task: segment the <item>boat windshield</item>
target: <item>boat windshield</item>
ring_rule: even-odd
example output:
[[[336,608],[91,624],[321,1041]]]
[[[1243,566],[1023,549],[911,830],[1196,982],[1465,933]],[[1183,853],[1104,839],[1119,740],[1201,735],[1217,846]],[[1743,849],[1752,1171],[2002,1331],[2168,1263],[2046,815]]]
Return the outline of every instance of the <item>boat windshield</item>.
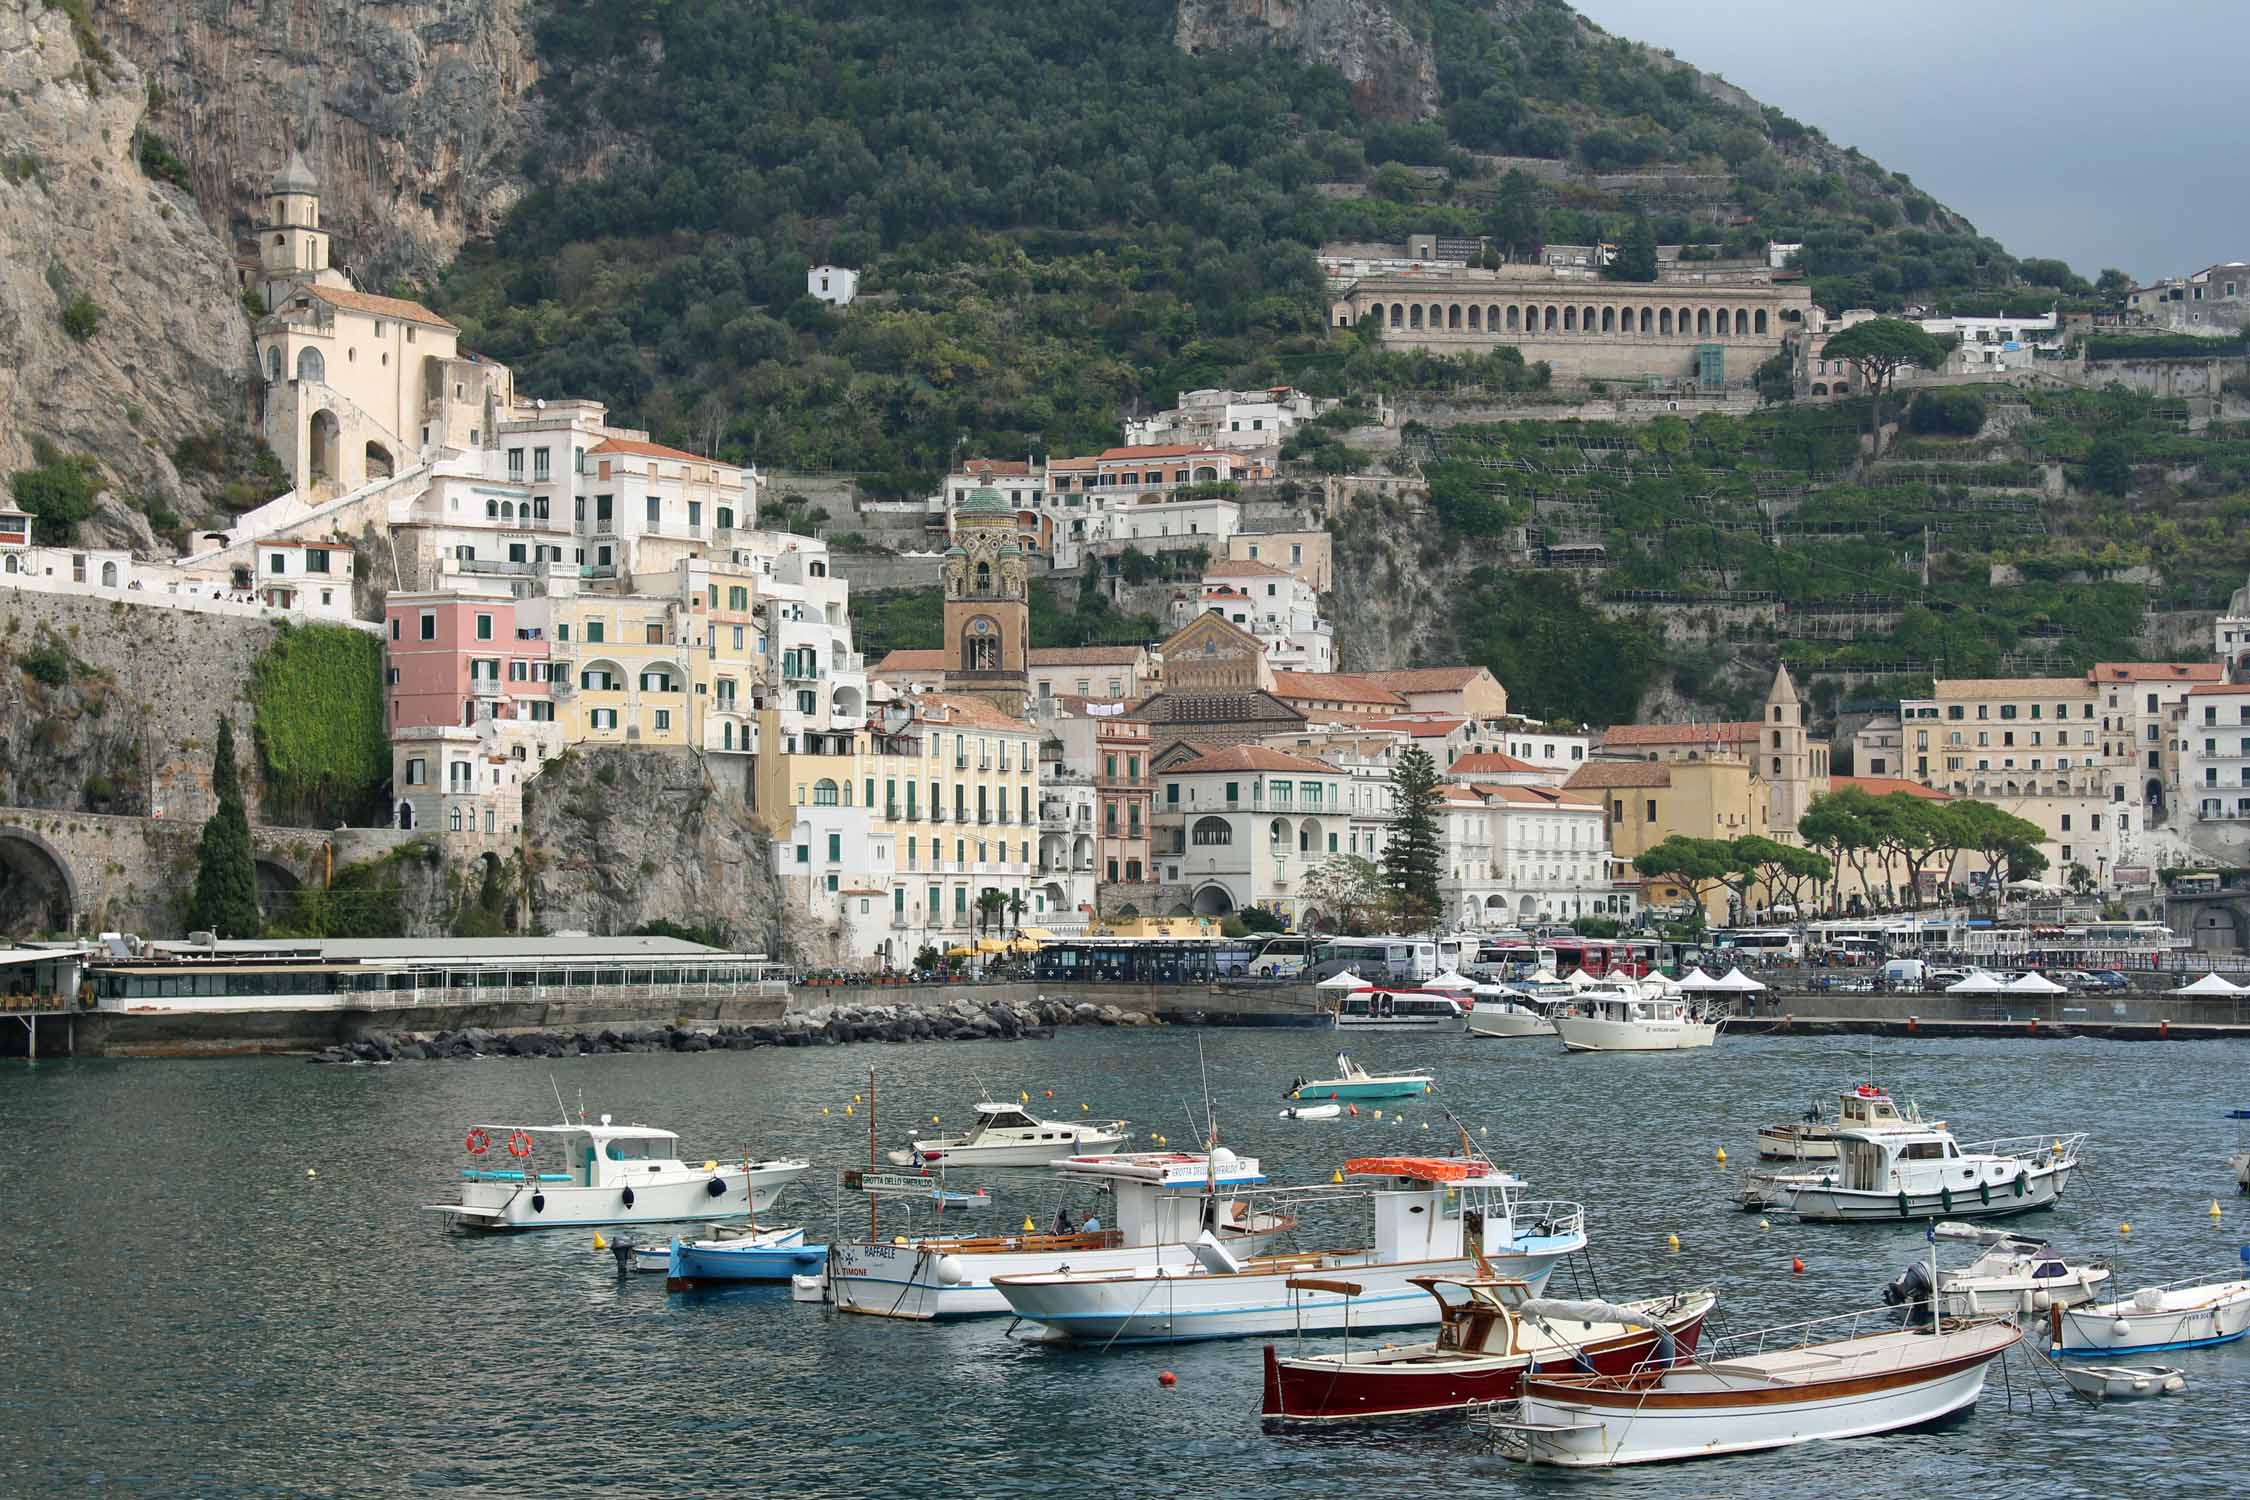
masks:
[[[1012,1129],[1035,1127],[1040,1123],[1021,1110],[1007,1109],[987,1113],[979,1120],[980,1128],[989,1129],[1005,1128]]]
[[[610,1139],[603,1147],[603,1155],[610,1161],[647,1161],[668,1159],[673,1151],[671,1138],[647,1137]]]

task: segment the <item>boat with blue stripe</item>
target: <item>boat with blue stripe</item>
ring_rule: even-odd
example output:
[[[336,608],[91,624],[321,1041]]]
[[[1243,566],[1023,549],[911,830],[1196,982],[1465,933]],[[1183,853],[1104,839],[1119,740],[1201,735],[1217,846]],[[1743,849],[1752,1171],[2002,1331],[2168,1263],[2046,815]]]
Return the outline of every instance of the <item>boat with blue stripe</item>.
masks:
[[[723,1226],[715,1237],[702,1239],[674,1238],[670,1243],[666,1286],[668,1291],[688,1291],[754,1283],[787,1283],[793,1276],[815,1274],[825,1267],[828,1257],[827,1245],[807,1245],[802,1227],[768,1229],[757,1225]]]

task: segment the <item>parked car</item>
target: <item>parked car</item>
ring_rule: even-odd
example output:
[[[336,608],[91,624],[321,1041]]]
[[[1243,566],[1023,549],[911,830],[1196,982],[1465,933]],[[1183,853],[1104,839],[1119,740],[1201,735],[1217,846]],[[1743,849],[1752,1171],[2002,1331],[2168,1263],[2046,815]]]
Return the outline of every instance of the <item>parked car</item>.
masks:
[[[2047,973],[2048,978],[2069,990],[2084,993],[2107,987],[2091,973],[2081,970],[2054,970]]]
[[[2091,987],[2107,992],[2117,992],[2126,990],[2131,987],[2129,978],[2124,972],[2112,969],[2085,971]]]
[[[1924,988],[1932,990],[1942,990],[1969,977],[1971,970],[1957,967],[1933,967],[1926,970],[1923,979]]]

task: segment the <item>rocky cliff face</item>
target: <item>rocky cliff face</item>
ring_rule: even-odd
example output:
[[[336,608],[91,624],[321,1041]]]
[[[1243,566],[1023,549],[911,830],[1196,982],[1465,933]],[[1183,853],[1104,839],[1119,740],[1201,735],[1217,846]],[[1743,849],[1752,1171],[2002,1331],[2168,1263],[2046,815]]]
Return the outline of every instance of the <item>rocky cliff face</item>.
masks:
[[[1435,62],[1427,43],[1416,36],[1378,0],[1179,0],[1175,28],[1175,44],[1192,55],[1237,49],[1273,48],[1335,67],[1350,85],[1360,110],[1372,116],[1420,120],[1437,110],[1439,87]]]
[[[532,919],[546,930],[618,934],[655,920],[721,928],[736,945],[794,954],[794,939],[779,929],[782,899],[771,865],[768,838],[757,826],[739,787],[723,780],[710,759],[696,752],[636,748],[629,751],[578,750],[550,764],[526,786],[524,819]]]
[[[247,321],[233,285],[229,249],[206,225],[187,195],[144,176],[136,160],[136,136],[147,94],[139,71],[95,42],[83,50],[66,11],[35,0],[0,0],[0,350],[1,473],[31,464],[34,439],[98,457],[120,490],[195,510],[168,456],[178,438],[244,414],[251,355]],[[117,544],[144,543],[148,531],[114,502],[84,539]],[[94,324],[88,337],[76,337],[64,324],[73,307]]]
[[[189,165],[199,198],[212,222],[241,228],[263,220],[262,189],[292,140],[302,144],[322,183],[324,220],[334,236],[335,259],[364,287],[379,289],[397,274],[422,275],[448,262],[465,238],[492,231],[523,190],[519,169],[535,115],[526,94],[537,78],[529,0],[279,0],[249,6],[224,0],[94,0],[97,17],[110,41],[142,68],[161,92],[152,123]]]

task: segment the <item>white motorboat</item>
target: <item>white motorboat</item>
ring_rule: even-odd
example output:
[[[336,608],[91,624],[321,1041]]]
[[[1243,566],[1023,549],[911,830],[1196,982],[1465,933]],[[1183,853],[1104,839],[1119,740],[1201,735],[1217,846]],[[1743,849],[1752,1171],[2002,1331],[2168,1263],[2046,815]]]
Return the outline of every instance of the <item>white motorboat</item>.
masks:
[[[1776,1330],[1723,1342],[1720,1348],[1678,1363],[1624,1374],[1535,1374],[1525,1379],[1522,1397],[1481,1419],[1502,1453],[1522,1461],[1572,1467],[1601,1467],[1702,1458],[1889,1432],[1921,1425],[1973,1405],[1982,1392],[1989,1364],[2018,1342],[2022,1331],[2008,1322],[1980,1322],[1957,1328],[1888,1331],[1774,1348]]]
[[[1568,1052],[1668,1051],[1711,1047],[1721,1024],[1679,997],[1643,995],[1636,986],[1599,985],[1581,992],[1569,1008],[1553,1013],[1553,1027]]]
[[[2086,1354],[2117,1355],[2201,1347],[2232,1342],[2250,1334],[2250,1279],[2196,1285],[2185,1281],[2137,1290],[2128,1297],[2050,1309],[2049,1329],[2054,1352],[2066,1355]]]
[[[2111,1279],[2111,1269],[2099,1260],[2072,1265],[2042,1240],[2001,1229],[1964,1223],[1943,1222],[1932,1226],[1930,1239],[1977,1244],[1982,1252],[1966,1266],[1937,1271],[1938,1311],[1947,1317],[2042,1315],[2051,1306],[2071,1307],[2093,1300]],[[1927,1320],[1931,1291],[1930,1272],[1917,1261],[1884,1289],[1884,1302],[1908,1307],[1910,1319]]]
[[[1265,1182],[1258,1161],[1221,1148],[1205,1154],[1167,1151],[1074,1156],[1053,1163],[1071,1182],[1109,1190],[1115,1224],[1083,1232],[867,1239],[836,1244],[830,1258],[830,1295],[841,1310],[918,1320],[994,1315],[1008,1312],[1008,1303],[993,1286],[994,1277],[1012,1272],[1052,1271],[1064,1266],[1115,1269],[1191,1260],[1189,1241],[1209,1231],[1223,1244],[1255,1249],[1295,1225],[1284,1214],[1261,1212],[1230,1193]]]
[[[976,1120],[965,1134],[948,1137],[914,1137],[907,1147],[887,1153],[892,1163],[902,1166],[996,1167],[1009,1166],[1044,1167],[1059,1157],[1110,1150],[1128,1140],[1127,1121],[1043,1121],[1016,1104],[988,1102],[975,1105]]]
[[[1332,1024],[1338,1029],[1371,1029],[1412,1031],[1458,1030],[1465,1008],[1461,998],[1452,993],[1375,986],[1346,993],[1338,1001]]]
[[[2160,1366],[2077,1365],[2057,1363],[2054,1367],[2063,1380],[2076,1392],[2095,1401],[2144,1399],[2150,1397],[2183,1393],[2188,1388],[2183,1372],[2176,1368]]]
[[[1329,1102],[1340,1101],[1384,1101],[1419,1097],[1435,1090],[1434,1078],[1426,1071],[1385,1075],[1373,1074],[1339,1051],[1336,1055],[1336,1076],[1326,1079],[1299,1078],[1292,1084],[1286,1097],[1293,1101]]]
[[[1836,1135],[1839,1130],[1901,1128],[1944,1127],[1945,1121],[1922,1122],[1917,1105],[1902,1112],[1894,1100],[1878,1086],[1871,1083],[1858,1086],[1841,1094],[1836,1117],[1831,1121],[1816,1104],[1802,1121],[1761,1127],[1756,1136],[1758,1155],[1765,1160],[1802,1161],[1832,1161],[1837,1159]]]
[[[2031,1136],[1960,1145],[1944,1126],[1838,1131],[1839,1158],[1833,1167],[1800,1173],[1751,1174],[1737,1200],[1748,1208],[1763,1203],[1814,1222],[2000,1217],[2053,1206],[2060,1198],[2087,1138],[2085,1133]]]
[[[424,1205],[465,1227],[504,1230],[709,1220],[757,1215],[771,1207],[781,1190],[810,1170],[809,1162],[797,1159],[689,1164],[679,1157],[677,1134],[644,1125],[613,1125],[605,1114],[598,1124],[482,1125],[470,1129],[465,1145],[473,1161],[488,1162],[496,1149],[505,1152],[509,1167],[465,1167],[459,1203]]]
[[[1016,1314],[1060,1338],[1101,1344],[1163,1343],[1286,1332],[1368,1331],[1438,1322],[1442,1309],[1420,1284],[1430,1278],[1506,1277],[1539,1291],[1556,1263],[1586,1246],[1583,1211],[1578,1204],[1517,1201],[1522,1182],[1480,1157],[1361,1157],[1345,1163],[1344,1174],[1373,1182],[1358,1192],[1373,1212],[1370,1247],[1297,1254],[1241,1256],[1209,1235],[1190,1246],[1194,1258],[1115,1270],[1085,1266],[995,1277],[993,1284]],[[1300,1195],[1334,1198],[1337,1188],[1293,1190]]]
[[[1472,992],[1472,1003],[1466,1019],[1466,1029],[1469,1035],[1497,1038],[1555,1035],[1555,1028],[1549,1013],[1553,1000],[1544,1003],[1521,988],[1501,985],[1481,985]]]

